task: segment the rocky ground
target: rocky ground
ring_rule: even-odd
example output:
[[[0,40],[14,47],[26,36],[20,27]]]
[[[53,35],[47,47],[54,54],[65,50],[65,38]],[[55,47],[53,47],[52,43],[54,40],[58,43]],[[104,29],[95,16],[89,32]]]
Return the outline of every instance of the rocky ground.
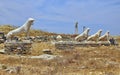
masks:
[[[72,49],[64,50],[59,50],[55,49],[54,45],[52,45],[48,43],[33,43],[33,46],[32,53],[28,55],[12,55],[0,54],[0,75],[17,75],[15,74],[22,75],[120,75],[120,46],[109,46],[91,47],[76,47],[75,49],[71,50]],[[51,56],[47,55],[46,58],[50,58],[52,56],[55,57],[49,60],[43,59],[38,57],[38,56],[43,55],[44,55],[43,49],[50,49],[51,52]],[[0,49],[4,48],[4,44],[1,44],[0,47]],[[37,57],[36,59],[35,56],[37,56]],[[32,57],[33,55],[34,57]]]

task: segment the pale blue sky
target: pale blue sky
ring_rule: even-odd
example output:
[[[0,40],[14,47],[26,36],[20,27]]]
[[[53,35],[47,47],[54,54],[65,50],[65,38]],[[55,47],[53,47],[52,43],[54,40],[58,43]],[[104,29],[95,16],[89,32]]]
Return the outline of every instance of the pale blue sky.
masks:
[[[31,27],[34,28],[39,29],[51,32],[62,33],[66,33],[73,34],[74,32],[74,26],[76,21],[78,21],[79,25],[79,33],[83,32],[82,31],[82,27],[85,26],[90,28],[90,34],[91,34],[95,33],[98,29],[102,29],[103,31],[103,35],[108,29],[112,35],[120,35],[120,0],[0,0],[0,25],[5,24],[9,24],[13,25],[20,26],[30,17],[34,18],[35,20],[34,25]]]

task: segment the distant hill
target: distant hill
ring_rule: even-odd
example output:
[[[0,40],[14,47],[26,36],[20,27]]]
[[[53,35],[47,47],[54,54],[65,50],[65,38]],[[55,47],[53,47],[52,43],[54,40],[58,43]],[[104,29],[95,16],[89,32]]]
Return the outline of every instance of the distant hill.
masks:
[[[30,31],[30,36],[34,36],[47,35],[57,35],[54,33],[52,33],[40,30],[32,29]],[[18,28],[18,27],[10,25],[0,25],[0,32],[4,32],[6,34],[10,31],[15,29]],[[20,33],[22,34],[16,34],[19,36],[25,36],[25,32]]]

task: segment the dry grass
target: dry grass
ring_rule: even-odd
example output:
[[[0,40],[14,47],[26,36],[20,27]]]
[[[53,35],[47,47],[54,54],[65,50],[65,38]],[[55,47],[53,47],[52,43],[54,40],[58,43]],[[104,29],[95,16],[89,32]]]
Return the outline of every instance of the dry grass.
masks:
[[[59,50],[55,49],[54,45],[52,45],[49,43],[41,42],[43,43],[33,43],[32,47],[32,54],[31,52],[30,56],[35,55],[39,55],[43,54],[42,50],[44,49],[48,49],[52,50],[53,55],[61,55],[64,57],[62,58],[57,58],[53,60],[46,60],[38,59],[22,58],[18,56],[14,55],[10,55],[0,54],[0,64],[4,64],[7,67],[13,67],[20,66],[21,68],[21,70],[19,74],[18,75],[120,75],[120,46],[109,46],[91,47],[78,47],[73,50]],[[16,75],[15,73],[10,74],[3,69],[0,69],[0,75]],[[4,44],[0,44],[0,49],[2,49],[4,48]],[[36,35],[38,34],[38,30],[31,33]],[[119,41],[120,43],[120,37],[117,37],[117,41]],[[29,56],[30,55],[25,55],[25,56]],[[4,28],[7,30],[9,29]],[[8,31],[4,32],[7,33]],[[0,28],[3,29],[3,28],[4,27]]]
[[[30,36],[34,36],[47,35],[54,35],[56,33],[52,33],[40,30],[31,29],[30,32]],[[0,32],[4,32],[6,34],[10,31],[15,29],[18,28],[18,27],[10,25],[0,25]],[[23,31],[21,34],[17,34],[16,36],[23,37],[26,35]]]
[[[22,68],[19,74],[20,75],[120,75],[120,47],[112,46],[107,46],[109,47],[104,46],[98,47],[80,47],[76,48],[73,50],[65,50],[67,51],[60,50],[56,50],[53,45],[52,45],[48,43],[34,43],[33,46],[33,50],[31,55],[39,55],[43,54],[42,51],[44,49],[51,49],[53,53],[53,54],[57,55],[61,55],[64,57],[62,58],[57,58],[53,60],[48,60],[36,59],[22,58],[17,56],[15,56],[19,58],[12,57],[9,55],[0,54],[0,62],[1,64],[5,64],[7,66],[21,66]],[[0,73],[0,75],[10,75],[8,72],[1,70]],[[0,48],[2,48],[3,44],[1,44]],[[11,75],[15,75],[16,74],[11,74]]]
[[[30,55],[38,55],[43,54],[42,51],[44,49],[49,49],[54,51],[55,49],[54,45],[53,45],[49,43],[43,42],[41,43],[34,43],[32,46],[32,54]]]

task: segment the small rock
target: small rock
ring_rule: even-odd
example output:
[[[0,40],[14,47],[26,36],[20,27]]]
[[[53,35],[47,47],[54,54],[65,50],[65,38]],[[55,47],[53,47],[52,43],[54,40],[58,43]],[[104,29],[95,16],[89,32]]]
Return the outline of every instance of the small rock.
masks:
[[[8,67],[6,65],[2,65],[2,69],[6,69]]]
[[[0,69],[6,69],[8,67],[6,65],[2,64],[0,64]]]
[[[16,74],[20,73],[21,67],[19,66],[15,67],[10,67],[4,70],[7,72],[12,73],[18,73]]]
[[[84,69],[86,68],[86,66],[82,66],[79,68]]]
[[[52,54],[51,50],[49,49],[44,49],[43,51],[42,49],[43,53],[48,54]]]
[[[5,50],[3,49],[1,49],[0,52],[0,54],[5,54]]]

